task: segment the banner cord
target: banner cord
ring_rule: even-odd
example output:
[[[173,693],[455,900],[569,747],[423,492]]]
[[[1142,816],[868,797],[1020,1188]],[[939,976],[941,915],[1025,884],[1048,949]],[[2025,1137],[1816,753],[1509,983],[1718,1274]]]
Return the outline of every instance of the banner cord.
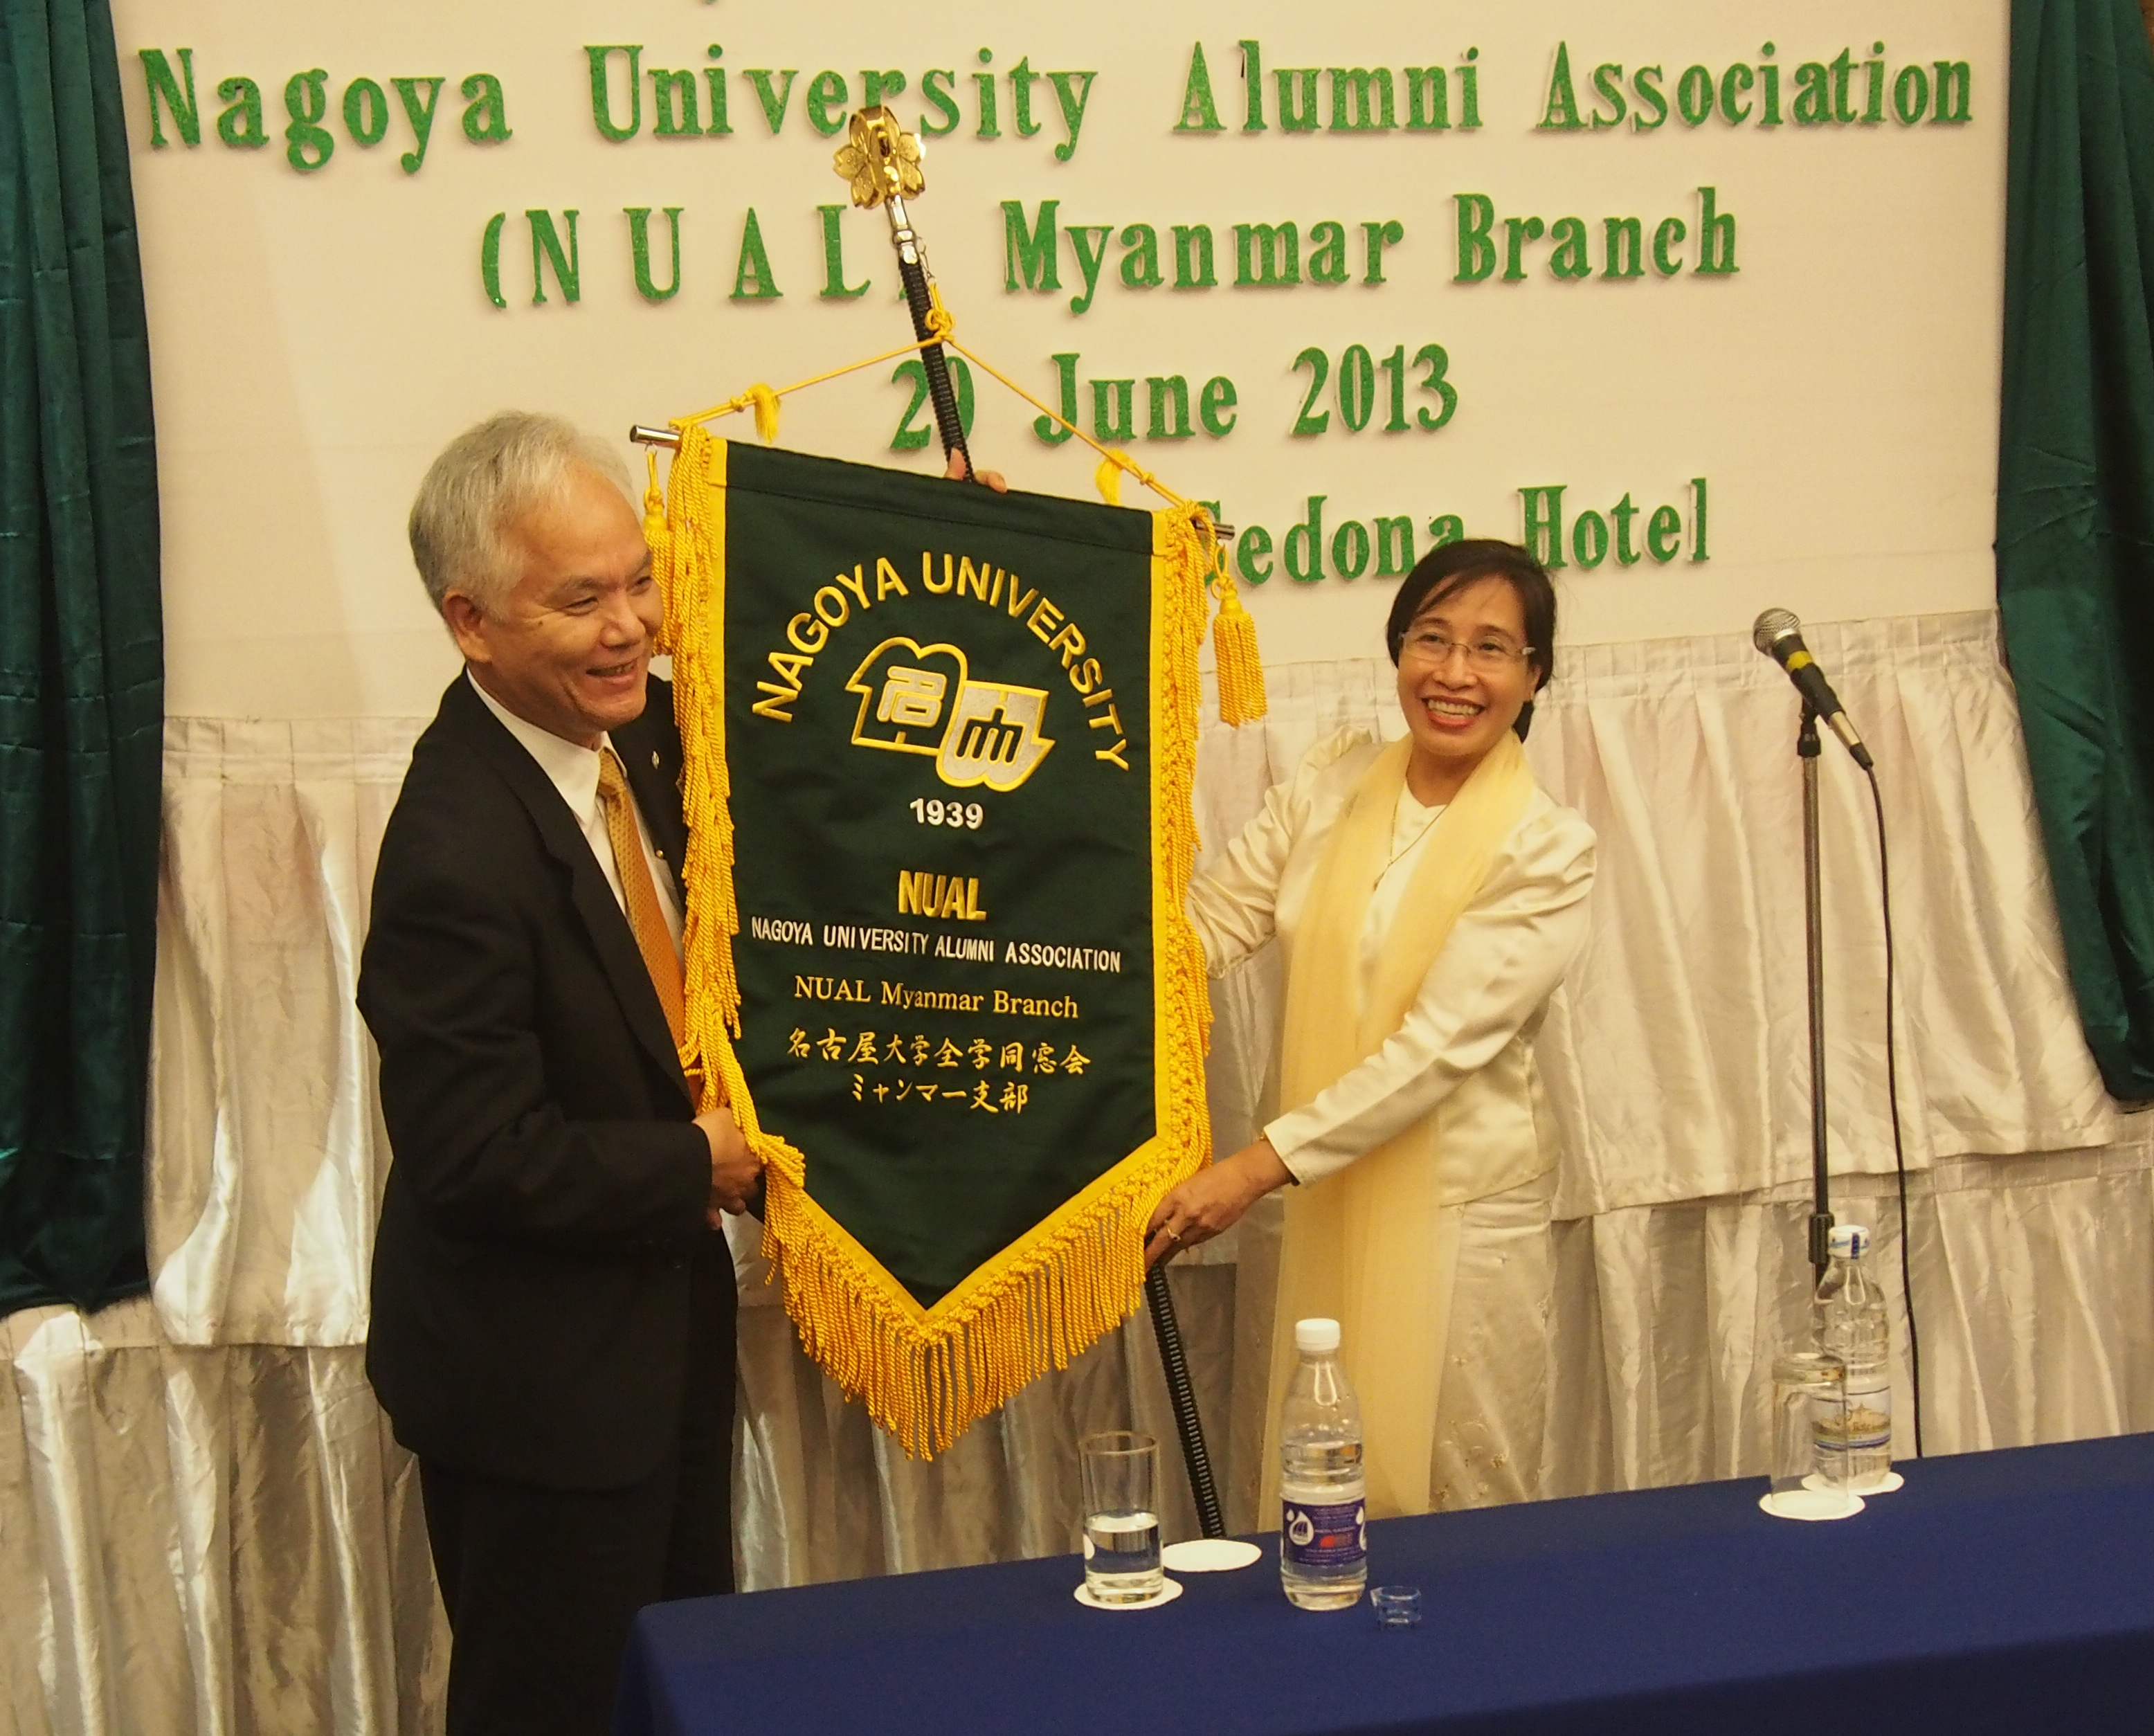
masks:
[[[1232,728],[1263,717],[1268,712],[1268,697],[1253,622],[1240,598],[1224,553],[1217,544],[1212,513],[1173,490],[1133,459],[1085,432],[954,337],[955,318],[936,295],[927,336],[875,355],[775,389],[760,382],[727,401],[669,422],[677,431],[752,408],[758,436],[766,444],[776,440],[779,401],[789,395],[916,352],[933,345],[946,345],[1052,421],[1101,455],[1094,484],[1107,505],[1119,505],[1119,476],[1125,472],[1182,513],[1207,551],[1212,571],[1208,583],[1219,600],[1212,632],[1221,721]],[[653,456],[652,493],[657,493]]]
[[[1127,456],[1088,434],[953,337],[955,320],[937,304],[944,317],[926,337],[855,362],[816,374],[778,388],[759,383],[724,402],[671,421],[669,426],[700,425],[747,410],[755,410],[759,437],[768,442],[776,434],[775,405],[786,397],[814,386],[912,354],[935,344],[947,345],[1036,410],[1102,456],[1103,466],[1117,473],[1125,472],[1176,508],[1187,511],[1194,504]],[[1109,485],[1103,482],[1100,492],[1107,494]]]

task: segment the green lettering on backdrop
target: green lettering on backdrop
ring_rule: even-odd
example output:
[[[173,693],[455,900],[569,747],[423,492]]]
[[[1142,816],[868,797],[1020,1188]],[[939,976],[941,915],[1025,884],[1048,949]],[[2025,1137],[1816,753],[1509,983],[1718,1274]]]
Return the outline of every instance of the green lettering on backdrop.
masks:
[[[1318,105],[1319,68],[1278,69],[1274,75],[1279,105],[1280,130],[1289,133],[1316,130],[1320,124]]]
[[[1134,414],[1135,379],[1109,380],[1095,379],[1091,383],[1094,436],[1102,441],[1126,442],[1135,438]]]
[[[746,211],[734,286],[728,299],[737,301],[778,299],[781,295],[762,236],[757,212],[752,206]]]
[[[771,83],[772,71],[768,69],[748,69],[744,74],[755,92],[772,136],[777,136],[781,130],[794,81],[797,75],[796,69],[783,69],[783,84],[773,89]]]
[[[1403,74],[1406,90],[1406,130],[1444,130],[1449,128],[1447,70],[1442,67],[1409,67],[1406,68]]]
[[[496,212],[488,221],[482,234],[481,250],[481,273],[482,287],[489,302],[497,309],[504,309],[508,305],[500,287],[499,259],[500,243],[506,221],[506,212]]]
[[[1069,304],[1073,313],[1082,314],[1089,309],[1095,296],[1112,226],[1105,224],[1083,226],[1071,225],[1064,231],[1072,246],[1085,287],[1081,295],[1072,296]]]
[[[1064,70],[1051,72],[1047,75],[1054,90],[1068,135],[1064,141],[1055,147],[1053,154],[1058,161],[1068,162],[1074,155],[1093,83],[1097,75],[1095,70]]]
[[[1290,222],[1280,224],[1235,224],[1237,286],[1283,287],[1301,283],[1299,231],[1295,223]]]
[[[259,85],[251,78],[236,77],[222,80],[217,87],[218,98],[227,105],[217,121],[218,135],[228,147],[257,149],[268,143]]]
[[[861,74],[862,86],[861,104],[865,107],[888,106],[896,96],[903,93],[907,89],[907,79],[903,72],[893,69],[880,70],[864,69]]]
[[[1186,377],[1177,375],[1170,376],[1152,376],[1146,378],[1148,440],[1193,438],[1195,431],[1190,423],[1190,397]]]
[[[1216,133],[1223,130],[1214,100],[1202,43],[1199,42],[1193,44],[1180,116],[1174,130]]]
[[[1206,432],[1215,438],[1223,437],[1233,431],[1238,419],[1236,411],[1238,395],[1233,380],[1224,376],[1215,376],[1207,382],[1199,401],[1199,420]]]
[[[611,142],[620,142],[635,136],[641,128],[641,44],[586,45],[592,122],[602,137]],[[625,89],[629,116],[625,122],[616,117],[613,105],[611,63],[615,55],[626,56]],[[473,94],[467,87],[466,96]]]
[[[647,72],[651,85],[654,137],[695,137],[702,135],[697,82],[693,69],[653,68]]]
[[[1056,263],[1059,200],[1044,199],[1039,203],[1038,217],[1029,227],[1025,223],[1022,201],[1008,200],[1001,202],[1005,221],[1006,290],[1013,293],[1021,288],[1041,291],[1059,290],[1060,283]]]
[[[200,144],[199,114],[196,97],[191,47],[177,49],[183,77],[176,79],[166,54],[161,49],[148,49],[137,51],[144,69],[148,97],[153,148],[165,148],[167,143],[161,123],[168,115],[180,139],[189,147]]]
[[[995,74],[981,71],[972,75],[976,87],[979,108],[976,135],[983,138],[999,137]],[[977,59],[983,64],[992,63],[993,50],[983,48],[977,51]]]
[[[319,68],[293,75],[284,88],[284,101],[289,121],[285,130],[288,161],[302,173],[316,171],[328,163],[335,147],[333,135],[319,125],[327,110],[326,71]]]
[[[1314,224],[1309,233],[1310,250],[1307,269],[1309,282],[1335,284],[1347,282],[1350,277],[1345,226],[1335,221],[1325,220]]]
[[[550,264],[564,301],[572,304],[580,300],[580,280],[577,225],[578,210],[566,209],[562,212],[568,234],[564,248],[549,210],[533,209],[525,212],[532,243],[533,287],[533,304],[544,304],[547,299],[544,286],[545,269]]]
[[[1125,251],[1120,264],[1120,276],[1125,287],[1136,288],[1160,287],[1164,282],[1160,266],[1157,233],[1151,224],[1134,223],[1125,227],[1119,238]]]
[[[386,136],[390,117],[387,97],[380,84],[370,78],[355,79],[346,89],[342,101],[342,111],[347,133],[361,148],[371,148]]]
[[[1382,257],[1384,248],[1402,243],[1405,233],[1403,223],[1396,219],[1363,222],[1365,267],[1363,282],[1370,284],[1380,284],[1386,281]]]
[[[1667,120],[1670,109],[1661,84],[1664,69],[1658,64],[1640,67],[1633,75],[1631,87],[1639,105],[1631,120],[1634,130],[1646,131],[1657,129]]]
[[[1465,283],[1484,281],[1493,274],[1496,262],[1496,252],[1493,238],[1494,209],[1492,198],[1481,193],[1460,193],[1453,196],[1457,213],[1457,256],[1454,281]]]
[[[921,94],[935,110],[933,118],[924,112],[920,120],[920,132],[929,136],[943,136],[955,130],[962,118],[953,92],[956,74],[954,69],[934,69],[922,74]]]
[[[1313,495],[1307,498],[1306,518],[1289,528],[1284,539],[1282,554],[1288,576],[1298,583],[1313,583],[1323,579],[1323,509],[1327,496]]]
[[[870,286],[866,280],[855,286],[846,285],[842,242],[842,220],[846,207],[836,204],[818,206],[822,224],[825,270],[824,284],[819,294],[821,299],[851,299],[865,294]]]
[[[1570,72],[1567,40],[1558,43],[1550,76],[1543,116],[1536,125],[1538,130],[1580,130],[1585,125],[1580,116]]]
[[[623,207],[630,221],[633,269],[638,291],[646,301],[657,302],[671,299],[680,290],[681,280],[680,219],[683,207],[664,207],[669,226],[671,266],[667,287],[658,288],[651,268],[648,229],[651,207]]]
[[[830,69],[819,73],[812,81],[804,102],[809,125],[825,137],[834,135],[847,125],[850,105],[849,88],[842,74]]]
[[[417,172],[425,160],[444,77],[396,77],[391,81],[414,134],[415,149],[401,156],[400,163],[407,174]],[[421,86],[426,87],[422,101],[421,94]]]
[[[477,145],[505,142],[513,135],[508,123],[505,93],[500,79],[491,73],[472,73],[462,81],[461,91],[467,103],[462,123],[467,139]]]
[[[1330,130],[1336,131],[1390,130],[1396,125],[1394,85],[1390,69],[1328,69],[1331,107]]]
[[[732,130],[728,119],[727,83],[724,68],[714,65],[703,69],[708,94],[711,122],[706,131],[712,135],[728,135]],[[707,57],[713,62],[722,58],[723,50],[721,45],[711,43],[707,49]]]
[[[1176,288],[1180,288],[1216,287],[1217,283],[1212,232],[1208,225],[1176,226],[1173,230],[1176,252]]]
[[[1028,55],[1022,57],[1009,75],[1010,79],[1014,130],[1019,137],[1032,137],[1042,130],[1041,124],[1032,117],[1032,85],[1041,76],[1032,69]]]

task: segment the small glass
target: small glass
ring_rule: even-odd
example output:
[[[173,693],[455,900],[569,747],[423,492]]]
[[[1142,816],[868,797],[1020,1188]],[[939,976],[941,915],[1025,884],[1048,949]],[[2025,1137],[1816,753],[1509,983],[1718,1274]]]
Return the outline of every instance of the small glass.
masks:
[[[1845,1366],[1838,1356],[1815,1350],[1784,1353],[1774,1361],[1771,1419],[1771,1486],[1758,1504],[1769,1514],[1785,1519],[1822,1520],[1849,1517],[1862,1511],[1864,1504],[1846,1485],[1845,1454],[1818,1453],[1820,1435],[1845,1434],[1847,1402]]]
[[[1417,1586],[1400,1585],[1373,1587],[1369,1593],[1370,1600],[1378,1626],[1387,1628],[1416,1627],[1422,1621],[1422,1593]]]
[[[1166,1590],[1156,1506],[1157,1446],[1153,1436],[1129,1431],[1115,1431],[1089,1435],[1080,1441],[1086,1590],[1100,1604],[1131,1604],[1157,1600]]]

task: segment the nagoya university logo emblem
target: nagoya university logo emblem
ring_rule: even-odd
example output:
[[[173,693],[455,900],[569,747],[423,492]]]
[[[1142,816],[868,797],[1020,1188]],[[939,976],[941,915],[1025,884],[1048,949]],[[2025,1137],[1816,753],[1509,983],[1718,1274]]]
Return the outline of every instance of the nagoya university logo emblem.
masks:
[[[941,781],[957,789],[983,785],[998,793],[1009,793],[1025,783],[1054,743],[1042,734],[1047,691],[970,679],[964,651],[946,642],[924,646],[909,637],[891,637],[880,643],[857,667],[845,687],[861,700],[851,738],[853,745],[934,757]]]

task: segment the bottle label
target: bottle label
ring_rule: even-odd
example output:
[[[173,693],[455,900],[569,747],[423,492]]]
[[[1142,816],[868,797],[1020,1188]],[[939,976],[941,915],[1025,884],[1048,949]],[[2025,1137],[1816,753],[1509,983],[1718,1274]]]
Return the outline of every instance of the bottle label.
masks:
[[[1844,1417],[1839,1402],[1819,1400],[1812,1408],[1815,1442],[1823,1468],[1826,1455],[1872,1453],[1889,1450],[1891,1437],[1891,1396],[1886,1371],[1881,1366],[1874,1371],[1850,1371]]]
[[[1282,1555],[1284,1563],[1300,1569],[1328,1570],[1359,1566],[1365,1559],[1365,1503],[1358,1496],[1349,1501],[1319,1504],[1288,1498],[1283,1500],[1282,1528]]]

